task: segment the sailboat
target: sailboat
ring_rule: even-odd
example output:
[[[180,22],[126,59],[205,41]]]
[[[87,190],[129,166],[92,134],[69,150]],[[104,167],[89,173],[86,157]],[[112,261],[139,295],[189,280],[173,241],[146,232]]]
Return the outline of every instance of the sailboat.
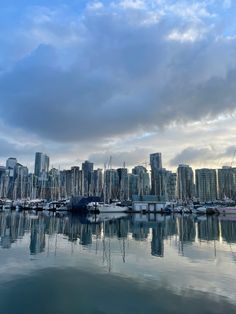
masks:
[[[100,213],[123,213],[129,210],[127,206],[121,206],[121,202],[114,202],[108,203],[108,200],[112,199],[112,195],[111,176],[111,172],[107,173],[109,174],[109,185],[107,188],[106,171],[106,165],[104,165],[104,173],[103,192],[104,202],[102,203],[97,203],[96,202],[95,207],[99,212]],[[108,171],[111,170],[111,163],[112,157],[110,157],[108,168]],[[113,217],[116,218],[120,218],[118,217]],[[108,194],[109,191],[109,196]]]

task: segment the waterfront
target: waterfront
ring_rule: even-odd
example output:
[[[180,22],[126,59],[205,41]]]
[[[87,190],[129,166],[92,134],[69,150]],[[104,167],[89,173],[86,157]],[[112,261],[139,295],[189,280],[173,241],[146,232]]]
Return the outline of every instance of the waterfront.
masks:
[[[71,216],[59,217],[12,212],[0,214],[0,233],[1,237],[0,262],[0,302],[1,312],[9,314],[18,312],[25,313],[172,313],[188,313],[191,308],[191,313],[198,313],[201,307],[201,313],[217,313],[232,312],[236,310],[236,294],[235,290],[236,274],[236,220],[232,217],[211,217],[144,215],[137,214],[119,219],[91,224],[86,217]]]

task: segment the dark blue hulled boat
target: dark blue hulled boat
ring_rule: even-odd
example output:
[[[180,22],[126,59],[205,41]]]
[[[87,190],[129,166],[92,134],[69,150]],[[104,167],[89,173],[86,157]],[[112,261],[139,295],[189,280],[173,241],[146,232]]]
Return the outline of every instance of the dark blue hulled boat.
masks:
[[[87,213],[88,211],[88,204],[93,203],[97,203],[101,202],[101,198],[99,197],[89,196],[91,197],[76,196],[75,197],[71,197],[70,201],[69,206],[68,205],[70,211],[76,213]]]

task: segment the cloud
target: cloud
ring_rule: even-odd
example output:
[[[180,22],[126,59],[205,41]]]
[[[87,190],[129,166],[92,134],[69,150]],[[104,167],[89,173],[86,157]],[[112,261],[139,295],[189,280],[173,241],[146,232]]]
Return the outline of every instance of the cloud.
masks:
[[[103,8],[103,3],[98,1],[94,1],[96,2],[89,2],[87,5],[87,9],[92,10],[98,10],[102,8]]]
[[[170,161],[170,165],[173,166],[177,166],[180,164],[187,164],[191,165],[193,164],[196,166],[207,167],[215,162],[218,164],[218,167],[225,165],[233,165],[235,158],[236,150],[236,146],[228,146],[222,151],[218,151],[220,150],[213,148],[215,147],[188,147],[183,150],[179,153],[172,159]]]
[[[128,151],[122,151],[118,152],[112,151],[106,151],[102,152],[94,153],[89,156],[89,160],[96,163],[96,164],[101,166],[105,164],[106,165],[107,165],[111,162],[110,166],[115,167],[123,167],[124,163],[127,167],[130,167],[136,165],[141,165],[148,166],[148,164],[146,161],[150,152],[146,149],[142,148],[138,148]]]
[[[21,144],[19,143],[17,144],[13,142],[10,142],[2,138],[0,138],[0,145],[1,149],[0,156],[1,165],[5,165],[5,162],[7,158],[12,157],[16,157],[20,163],[26,160],[30,160],[33,156],[32,155],[32,150],[36,150],[40,147],[38,146],[32,146],[28,144]]]
[[[204,161],[211,159],[211,160],[215,158],[216,157],[215,154],[214,149],[208,147],[200,148],[192,147],[188,147],[186,148],[175,156],[170,162],[171,165],[173,166],[177,166],[180,164],[190,164],[188,165],[201,163]]]
[[[40,9],[31,20],[30,31],[40,42],[31,52],[13,66],[11,70],[2,74],[0,78],[0,92],[1,98],[0,113],[5,122],[34,133],[41,137],[61,142],[77,142],[81,140],[99,140],[136,132],[157,130],[174,123],[181,124],[191,121],[197,121],[214,117],[226,112],[234,112],[236,108],[235,103],[236,63],[234,55],[236,48],[236,40],[218,39],[212,30],[198,36],[197,29],[198,21],[189,22],[190,9],[195,12],[196,5],[187,9],[179,22],[178,18],[179,14],[172,13],[174,23],[164,14],[160,20],[148,25],[142,23],[150,16],[151,9],[142,8],[140,1],[122,1],[121,5],[127,4],[123,12],[111,6],[104,8],[99,5],[99,13],[84,10],[83,15],[76,16],[69,22],[68,14],[61,23],[58,18],[63,16],[61,10]],[[129,6],[139,6],[139,12],[136,16]],[[209,16],[202,12],[198,18]],[[204,18],[199,23],[204,25]],[[180,33],[184,26],[185,32]],[[71,58],[73,62],[66,61]]]
[[[141,0],[122,0],[124,1],[120,1],[119,5],[125,9],[144,9],[145,7],[145,2]]]
[[[145,139],[139,149],[145,151],[145,160],[151,151],[167,150],[164,143],[168,140],[173,147],[169,148],[168,157],[176,150],[191,146],[191,135],[187,129],[194,125],[216,120],[221,116],[234,114],[236,107],[236,62],[235,58],[236,41],[232,27],[228,23],[235,4],[231,3],[230,13],[226,2],[208,1],[133,1],[83,1],[83,5],[76,6],[69,1],[56,5],[54,0],[50,6],[43,1],[37,6],[18,4],[12,12],[22,6],[17,20],[0,31],[0,44],[2,48],[0,54],[0,117],[8,127],[33,136],[35,143],[54,154],[64,147],[65,159],[73,151],[89,156],[97,158],[103,164],[107,154],[116,156],[120,165],[126,158],[128,163],[139,162],[135,150],[137,138],[142,138],[143,134],[153,134],[152,141]],[[212,151],[195,149],[199,157],[213,155]],[[193,160],[195,152],[185,151],[183,158]],[[186,128],[178,137],[172,133],[179,128]],[[94,148],[86,149],[84,145],[88,141]],[[203,132],[199,130],[199,134],[205,139]],[[124,157],[119,156],[118,150],[123,153]],[[171,136],[176,139],[171,143]]]

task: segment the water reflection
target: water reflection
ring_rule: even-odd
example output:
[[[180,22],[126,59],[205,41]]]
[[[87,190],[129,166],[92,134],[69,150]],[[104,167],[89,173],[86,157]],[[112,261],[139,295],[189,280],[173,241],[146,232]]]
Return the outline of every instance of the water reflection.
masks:
[[[18,312],[19,307],[24,314],[39,313],[123,313],[190,313],[197,313],[200,305],[203,313],[231,313],[235,311],[236,301],[235,283],[236,279],[236,220],[232,217],[208,217],[145,215],[136,214],[117,219],[107,219],[101,221],[101,217],[89,217],[67,216],[63,217],[47,216],[41,213],[37,216],[28,212],[22,213],[13,212],[11,213],[0,213],[0,307],[2,312],[12,314]],[[40,300],[44,300],[39,308],[35,308],[35,296],[39,296]],[[21,298],[22,294],[31,297]]]
[[[185,255],[185,246],[193,244],[197,245],[202,242],[213,243],[223,243],[228,244],[231,249],[231,244],[236,244],[236,220],[228,219],[215,216],[197,218],[193,216],[167,216],[153,215],[152,217],[138,214],[115,220],[102,221],[95,223],[90,223],[86,217],[70,216],[63,217],[45,216],[41,214],[37,216],[26,213],[0,213],[0,246],[5,249],[9,249],[18,239],[22,239],[26,235],[30,235],[30,239],[29,248],[30,254],[38,254],[45,251],[47,244],[46,237],[61,235],[70,242],[77,243],[82,246],[89,246],[98,240],[113,239],[113,238],[126,240],[130,238],[138,242],[147,242],[150,247],[150,254],[155,257],[165,257],[166,240],[172,240],[171,245],[177,248],[180,255]]]

